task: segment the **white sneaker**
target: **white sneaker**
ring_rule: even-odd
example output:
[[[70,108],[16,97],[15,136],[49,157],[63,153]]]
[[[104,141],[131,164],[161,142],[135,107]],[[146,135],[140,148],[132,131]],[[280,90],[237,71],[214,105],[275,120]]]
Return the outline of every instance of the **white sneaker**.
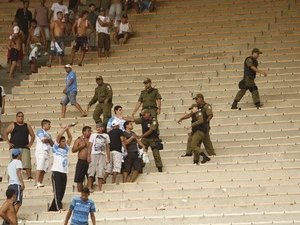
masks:
[[[44,187],[44,184],[38,182],[37,185],[37,187]]]
[[[44,56],[48,56],[48,52],[46,52],[45,51]]]

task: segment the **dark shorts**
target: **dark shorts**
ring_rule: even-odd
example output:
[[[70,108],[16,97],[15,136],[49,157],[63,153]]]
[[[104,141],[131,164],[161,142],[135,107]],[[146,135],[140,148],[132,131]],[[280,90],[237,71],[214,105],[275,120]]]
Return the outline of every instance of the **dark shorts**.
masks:
[[[110,35],[105,33],[98,33],[98,48],[104,48],[104,50],[109,51],[110,47],[111,43],[110,45]]]
[[[21,190],[21,186],[17,184],[12,184],[8,186],[8,189],[13,189],[15,191],[16,195],[16,200],[15,204],[22,204],[23,196],[23,191]]]
[[[73,49],[77,52],[80,48],[81,50],[82,51],[88,51],[88,38],[85,36],[79,36],[81,37],[76,37],[75,43],[76,42],[75,46],[73,46]]]
[[[128,32],[120,34],[118,34],[117,37],[118,40],[122,38],[124,38],[125,34],[128,34],[128,37],[130,37],[130,33]]]
[[[59,56],[64,56],[65,43],[64,45],[64,43],[65,41],[63,37],[58,37],[57,39],[56,37],[56,42],[58,45],[60,49],[58,49],[55,45],[54,43],[54,46],[52,42],[51,44],[50,49],[50,55],[54,56],[58,55]]]
[[[142,169],[142,167],[140,159],[138,157],[138,153],[133,152],[129,152],[125,159],[124,160],[123,171],[129,173],[133,170],[138,171],[140,172]]]
[[[4,220],[2,224],[3,225],[11,225],[6,221]]]
[[[78,159],[76,166],[76,168],[74,180],[75,183],[81,183],[83,182],[85,177],[87,177],[88,167],[89,169],[89,162],[88,164],[87,160]]]
[[[20,51],[14,48],[10,49],[9,53],[9,57],[11,61],[18,61],[20,58],[19,54],[20,56]]]

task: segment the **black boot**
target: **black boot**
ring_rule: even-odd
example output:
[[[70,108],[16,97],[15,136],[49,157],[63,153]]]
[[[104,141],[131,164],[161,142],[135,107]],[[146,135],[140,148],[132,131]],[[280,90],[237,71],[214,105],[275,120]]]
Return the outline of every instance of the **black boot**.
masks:
[[[255,104],[256,108],[258,109],[262,107],[264,105],[262,103],[258,102],[256,103]]]
[[[163,172],[162,167],[158,167],[157,170],[158,168],[158,172]]]
[[[202,159],[201,164],[203,164],[211,160],[207,155],[206,157],[206,154],[202,152],[202,153],[199,154],[203,157],[203,161]]]
[[[231,109],[238,109],[237,104],[239,103],[236,101],[235,100],[232,104]]]

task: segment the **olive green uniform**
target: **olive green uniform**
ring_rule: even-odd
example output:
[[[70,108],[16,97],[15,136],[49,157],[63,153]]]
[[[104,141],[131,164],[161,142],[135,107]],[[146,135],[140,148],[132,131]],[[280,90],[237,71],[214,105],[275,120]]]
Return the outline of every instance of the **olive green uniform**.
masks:
[[[209,156],[214,155],[215,155],[215,152],[211,141],[209,132],[210,128],[209,123],[208,126],[208,130],[203,141],[202,141],[207,152]],[[203,112],[205,112],[207,116],[213,115],[211,105],[207,103],[203,104],[205,105],[199,106],[197,104],[193,104],[190,108],[197,107]],[[192,137],[192,133],[189,133],[188,136],[187,146],[186,151],[186,155],[190,155],[191,156],[193,152],[192,149],[191,145]],[[194,161],[199,161],[199,155],[195,154],[194,155]],[[199,144],[200,148],[201,146],[201,141]]]
[[[146,120],[141,117],[136,119],[133,121],[137,124],[141,124],[142,126],[142,132],[143,134],[149,130],[150,129],[154,130],[153,131],[148,137],[145,137],[141,140],[147,150],[150,146],[151,147],[153,155],[154,161],[155,159],[155,164],[158,169],[161,170],[163,166],[159,150],[157,150],[156,146],[155,141],[159,139],[158,130],[158,125],[157,121],[154,117],[150,118],[152,119]]]
[[[142,103],[142,110],[147,109],[150,111],[152,117],[157,119],[157,109],[158,109],[156,101],[162,99],[158,89],[151,87],[151,88],[141,91],[140,97],[139,97],[138,101]]]
[[[113,94],[112,89],[110,85],[106,83],[101,84],[103,85],[97,85],[99,86],[95,88],[95,93],[88,105],[90,106],[94,104],[98,101],[98,103],[95,108],[93,115],[93,120],[94,118],[95,123],[102,122],[101,118],[100,117],[103,113],[103,122],[106,128],[106,126],[108,121],[111,116],[111,109],[113,105],[112,102],[112,98]],[[107,104],[106,102],[105,104],[105,100],[108,100]]]
[[[256,72],[251,69],[252,65],[253,66],[257,68],[258,64],[257,60],[250,56],[245,59],[244,66],[244,74],[243,81],[242,79],[239,83],[239,87],[240,89],[236,95],[235,99],[234,100],[235,102],[239,102],[245,94],[248,89],[251,92],[253,101],[255,105],[259,105],[260,103],[260,98],[259,94],[258,89],[255,83]]]

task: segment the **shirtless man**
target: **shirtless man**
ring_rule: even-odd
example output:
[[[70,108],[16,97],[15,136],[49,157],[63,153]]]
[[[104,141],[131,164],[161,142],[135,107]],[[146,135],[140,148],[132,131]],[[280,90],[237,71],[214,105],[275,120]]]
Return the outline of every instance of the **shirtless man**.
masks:
[[[13,78],[17,64],[17,61],[18,63],[20,56],[19,58],[21,47],[21,42],[22,42],[21,38],[19,34],[20,30],[18,26],[15,26],[13,29],[13,33],[10,37],[10,40],[8,46],[9,55],[10,65],[9,78]]]
[[[88,29],[91,29],[93,33],[94,31],[95,33],[95,28],[93,27],[92,26],[88,19],[88,11],[84,10],[79,18],[74,24],[72,28],[73,35],[76,37],[76,41],[75,39],[76,44],[72,49],[72,57],[71,64],[72,66],[75,57],[75,53],[80,49],[81,49],[82,55],[80,62],[79,61],[78,66],[82,66],[82,63],[86,53],[88,49],[88,37],[87,33]]]
[[[30,49],[29,60],[31,68],[31,73],[37,73],[38,71],[37,58],[42,45],[42,44],[45,45],[46,43],[46,39],[44,34],[45,33],[41,31],[40,27],[37,26],[37,22],[34,18],[31,22],[31,27],[29,30],[29,36],[27,42],[27,48]]]
[[[6,200],[3,204],[0,209],[0,217],[4,220],[2,225],[17,225],[17,214],[14,205],[15,200],[16,202],[16,194],[14,189],[7,189],[6,194],[7,199]]]
[[[89,169],[89,164],[87,160],[88,153],[89,139],[91,135],[91,127],[87,126],[84,126],[82,130],[82,136],[78,137],[74,143],[72,150],[73,154],[74,153],[78,152],[78,160],[76,165],[76,169],[75,173],[74,182],[77,183],[77,188],[78,192],[82,192],[83,188],[83,182],[85,177],[87,177],[88,167]]]
[[[65,24],[63,21],[63,12],[59,11],[58,13],[57,11],[57,20],[51,22],[50,26],[51,40],[49,61],[48,63],[48,67],[51,67],[53,58],[56,55],[58,55],[59,63],[59,65],[62,65],[62,61],[64,54],[64,40],[66,29]]]

